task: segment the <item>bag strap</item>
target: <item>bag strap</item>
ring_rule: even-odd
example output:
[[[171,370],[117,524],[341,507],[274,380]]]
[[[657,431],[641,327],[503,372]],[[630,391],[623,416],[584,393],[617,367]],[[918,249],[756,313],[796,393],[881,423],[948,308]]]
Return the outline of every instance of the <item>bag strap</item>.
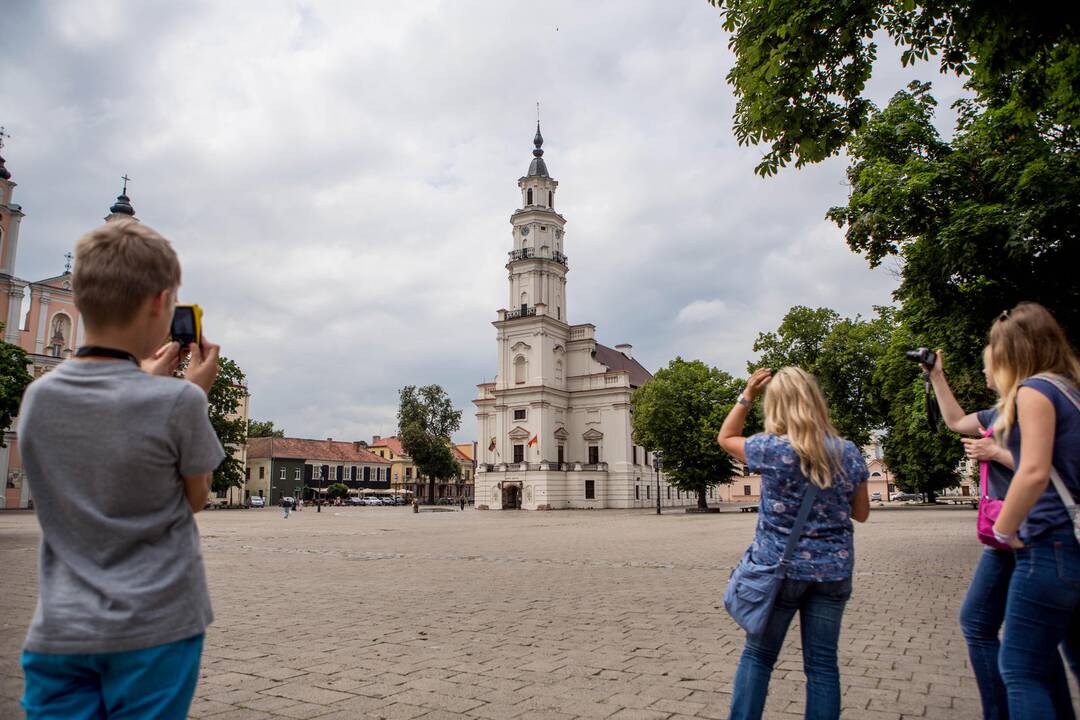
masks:
[[[1051,373],[1042,373],[1031,377],[1030,379],[1039,379],[1048,382],[1061,392],[1072,404],[1076,410],[1080,413],[1080,400],[1078,391],[1069,383],[1059,376]],[[1051,463],[1050,478],[1052,483],[1060,498],[1067,509],[1074,522],[1078,512],[1076,502],[1061,476]]]
[[[818,486],[808,480],[808,486],[806,490],[795,522],[791,529],[780,564],[781,568],[780,573],[782,577],[784,570],[788,564],[800,539],[810,511],[819,490]]]

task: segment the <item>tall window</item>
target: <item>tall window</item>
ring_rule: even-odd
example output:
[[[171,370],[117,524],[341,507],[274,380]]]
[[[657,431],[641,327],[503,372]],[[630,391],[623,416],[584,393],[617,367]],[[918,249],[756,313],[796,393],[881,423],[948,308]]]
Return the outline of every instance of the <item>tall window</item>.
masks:
[[[561,444],[557,446],[557,460],[560,465],[565,462],[565,447]]]
[[[635,444],[632,448],[632,464],[636,466],[638,463],[638,449]]]
[[[554,207],[553,202],[553,192],[549,190],[548,195],[548,207],[552,208]]]
[[[286,480],[286,469],[287,468],[283,467],[280,470],[280,474],[279,476],[280,480]]]
[[[743,487],[744,489],[744,493],[742,493],[746,496],[750,496],[752,493],[751,494],[751,489],[752,489],[750,485],[744,485]]]
[[[635,485],[635,498],[636,500],[640,500],[640,487],[639,485]]]
[[[363,471],[363,479],[365,482],[370,481],[371,477],[371,470],[370,466],[364,466]]]
[[[297,482],[301,480],[301,470],[298,466],[295,471],[294,478]]]
[[[651,499],[651,485],[646,485],[646,499]]]
[[[599,446],[593,445],[588,448],[588,463],[591,465],[596,465],[600,463],[599,456]]]
[[[522,444],[515,444],[513,447],[513,463],[520,463],[524,461],[525,446]]]
[[[667,485],[666,493],[667,499],[670,500],[671,498],[671,487]]]
[[[595,499],[595,480],[585,480],[585,499]]]
[[[526,205],[533,205],[533,191],[531,188],[527,190],[526,199]]]
[[[259,479],[264,479],[265,477],[265,470],[266,470],[265,466],[260,466],[259,469]]]

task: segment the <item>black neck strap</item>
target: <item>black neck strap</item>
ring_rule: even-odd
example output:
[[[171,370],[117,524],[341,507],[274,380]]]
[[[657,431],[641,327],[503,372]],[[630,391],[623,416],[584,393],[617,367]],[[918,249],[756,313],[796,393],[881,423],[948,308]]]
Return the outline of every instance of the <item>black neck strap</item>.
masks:
[[[99,346],[82,346],[76,351],[75,356],[80,358],[87,357],[96,357],[130,361],[138,367],[140,364],[136,357],[127,351],[111,348]]]

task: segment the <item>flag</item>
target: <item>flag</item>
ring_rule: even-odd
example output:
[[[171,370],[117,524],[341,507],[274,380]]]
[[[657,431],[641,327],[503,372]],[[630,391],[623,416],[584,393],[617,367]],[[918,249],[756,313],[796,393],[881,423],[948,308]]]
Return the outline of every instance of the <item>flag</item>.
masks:
[[[490,440],[489,446],[488,448],[489,452],[491,451],[495,451],[497,443],[497,440],[495,436],[492,436]]]
[[[534,435],[530,441],[528,442],[528,446],[530,447],[534,445],[538,442],[538,435]]]

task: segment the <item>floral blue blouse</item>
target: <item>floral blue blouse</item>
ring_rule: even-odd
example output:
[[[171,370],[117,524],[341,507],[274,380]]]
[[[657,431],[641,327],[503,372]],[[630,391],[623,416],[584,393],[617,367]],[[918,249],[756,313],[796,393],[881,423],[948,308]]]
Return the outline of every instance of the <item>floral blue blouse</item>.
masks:
[[[851,500],[859,484],[866,480],[869,473],[859,448],[849,441],[839,438],[835,442],[839,444],[842,454],[842,473],[834,478],[831,487],[819,491],[793,556],[787,577],[796,580],[823,582],[844,580],[851,577],[854,559]],[[750,471],[761,475],[761,496],[759,516],[751,556],[756,562],[770,564],[779,562],[809,481],[801,471],[799,457],[787,437],[767,434],[758,434],[746,439],[745,452]]]

